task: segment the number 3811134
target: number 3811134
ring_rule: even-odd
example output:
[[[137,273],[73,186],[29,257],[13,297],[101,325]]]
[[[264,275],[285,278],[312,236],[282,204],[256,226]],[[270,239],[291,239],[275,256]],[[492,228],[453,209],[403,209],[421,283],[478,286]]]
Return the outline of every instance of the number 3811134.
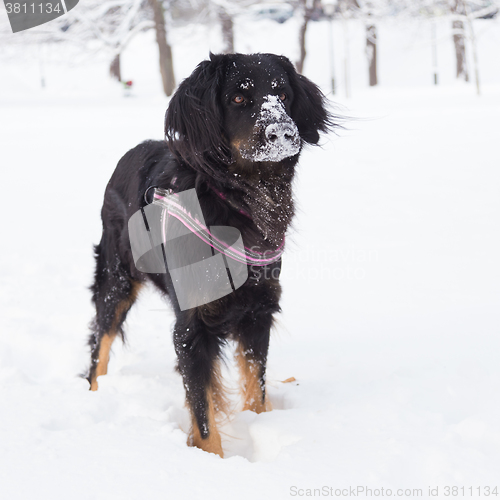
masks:
[[[30,3],[28,2],[18,2],[14,3],[5,3],[6,9],[8,14],[14,13],[15,14],[23,13],[28,14],[45,13],[49,14],[54,12],[59,13],[63,12],[60,2],[54,3],[50,2]]]

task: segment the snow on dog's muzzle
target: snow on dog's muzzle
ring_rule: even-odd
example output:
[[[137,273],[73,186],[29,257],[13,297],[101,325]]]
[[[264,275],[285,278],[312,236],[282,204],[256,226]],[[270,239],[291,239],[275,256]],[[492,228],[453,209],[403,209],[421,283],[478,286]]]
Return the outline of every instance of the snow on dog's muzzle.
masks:
[[[270,95],[265,97],[265,101],[261,108],[260,114],[255,125],[255,132],[257,136],[260,131],[264,130],[264,140],[249,151],[241,151],[242,157],[254,161],[266,161],[277,162],[289,157],[299,154],[301,142],[299,132],[295,123],[286,112],[283,104],[277,96]]]
[[[265,130],[265,135],[267,142],[272,144],[276,147],[285,149],[291,146],[300,145],[300,139],[297,127],[292,121],[291,123],[275,123],[267,126]]]

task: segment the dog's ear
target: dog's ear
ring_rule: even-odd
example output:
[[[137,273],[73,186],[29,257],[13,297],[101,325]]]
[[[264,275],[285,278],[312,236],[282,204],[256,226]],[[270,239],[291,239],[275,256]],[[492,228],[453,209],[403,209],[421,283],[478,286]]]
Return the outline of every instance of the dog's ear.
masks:
[[[298,128],[301,138],[306,142],[312,144],[317,144],[320,137],[318,132],[327,132],[335,126],[333,116],[327,109],[327,102],[325,97],[318,86],[304,76],[297,73],[291,62],[286,58],[282,56],[280,59],[288,74],[294,95],[291,112],[292,117]]]
[[[296,86],[294,90],[294,100],[292,106],[292,117],[296,123],[299,130],[300,135],[305,142],[312,144],[317,144],[320,137],[318,132],[327,132],[333,125],[330,115],[326,108],[325,98],[318,86],[302,75],[297,74],[296,82]]]
[[[165,136],[172,150],[180,154],[182,158],[192,164],[202,165],[211,160],[226,162],[230,159],[229,149],[225,143],[223,135],[223,126],[219,95],[225,72],[224,56],[210,54],[210,60],[206,60],[200,63],[189,77],[183,80],[171,100],[165,116]]]

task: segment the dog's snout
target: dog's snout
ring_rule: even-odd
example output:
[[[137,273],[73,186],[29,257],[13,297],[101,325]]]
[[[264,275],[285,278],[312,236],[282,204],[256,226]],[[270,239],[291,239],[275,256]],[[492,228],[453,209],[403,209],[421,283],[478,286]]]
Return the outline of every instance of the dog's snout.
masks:
[[[295,141],[297,134],[297,130],[289,125],[277,124],[271,124],[266,127],[265,131],[265,135],[268,142],[273,143],[285,141]]]

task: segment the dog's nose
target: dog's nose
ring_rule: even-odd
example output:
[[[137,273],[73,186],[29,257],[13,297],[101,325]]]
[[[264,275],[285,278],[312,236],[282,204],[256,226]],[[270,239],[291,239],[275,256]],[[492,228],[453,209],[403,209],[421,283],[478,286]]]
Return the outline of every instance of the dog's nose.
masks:
[[[279,143],[288,141],[295,142],[298,134],[298,131],[293,127],[287,124],[271,124],[266,127],[265,131],[265,135],[268,142],[273,143]]]

